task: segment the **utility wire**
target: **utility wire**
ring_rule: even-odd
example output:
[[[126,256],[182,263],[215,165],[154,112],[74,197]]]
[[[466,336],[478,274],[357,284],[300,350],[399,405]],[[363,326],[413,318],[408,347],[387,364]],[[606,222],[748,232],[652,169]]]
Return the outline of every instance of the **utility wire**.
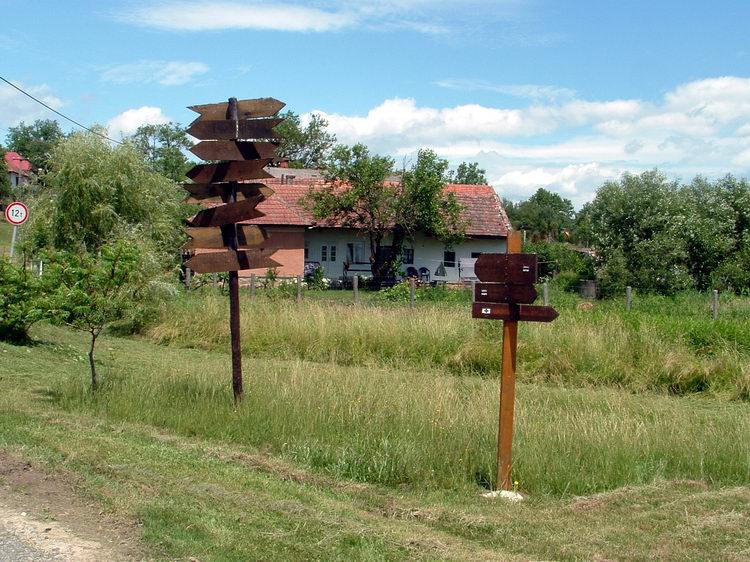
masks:
[[[28,97],[61,117],[71,122],[79,127],[100,137],[117,144],[123,144],[122,142],[111,138],[90,128],[85,126],[80,123],[56,110],[37,98],[22,89],[0,75],[0,80],[1,80]]]

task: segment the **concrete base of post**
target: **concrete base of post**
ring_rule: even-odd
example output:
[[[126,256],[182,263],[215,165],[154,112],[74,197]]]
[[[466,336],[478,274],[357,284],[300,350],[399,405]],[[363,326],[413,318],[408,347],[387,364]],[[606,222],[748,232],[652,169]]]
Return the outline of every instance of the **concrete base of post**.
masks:
[[[497,490],[495,491],[487,492],[482,494],[482,498],[493,499],[500,498],[512,503],[522,502],[525,499],[523,495],[516,491],[508,490]]]

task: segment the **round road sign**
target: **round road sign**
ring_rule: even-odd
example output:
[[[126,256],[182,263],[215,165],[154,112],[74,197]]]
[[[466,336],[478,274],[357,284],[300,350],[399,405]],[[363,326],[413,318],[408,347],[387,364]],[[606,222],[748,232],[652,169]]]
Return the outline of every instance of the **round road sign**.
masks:
[[[18,202],[12,202],[5,208],[5,217],[8,222],[13,225],[16,226],[23,224],[28,218],[28,209],[25,204]]]

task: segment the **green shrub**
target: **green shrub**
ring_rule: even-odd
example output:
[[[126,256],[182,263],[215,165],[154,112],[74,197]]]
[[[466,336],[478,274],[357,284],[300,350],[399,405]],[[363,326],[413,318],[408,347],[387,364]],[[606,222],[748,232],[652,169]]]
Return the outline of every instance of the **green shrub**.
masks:
[[[9,260],[0,258],[0,339],[13,342],[22,342],[28,339],[28,331],[33,324],[45,318],[49,315],[48,289],[43,278],[41,279],[28,270],[24,265],[14,266]]]

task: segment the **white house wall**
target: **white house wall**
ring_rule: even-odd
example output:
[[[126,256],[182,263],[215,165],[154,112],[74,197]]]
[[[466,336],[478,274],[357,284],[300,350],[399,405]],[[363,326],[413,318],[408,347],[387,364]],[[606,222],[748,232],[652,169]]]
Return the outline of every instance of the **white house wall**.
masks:
[[[370,275],[371,271],[369,260],[370,253],[369,240],[366,236],[359,236],[356,231],[348,229],[315,228],[307,228],[305,235],[305,245],[307,249],[306,263],[317,262],[323,267],[325,278],[340,278],[343,274],[343,263],[347,257],[347,243],[364,243],[364,263],[350,263],[349,274]],[[418,234],[413,241],[406,240],[404,248],[414,248],[414,264],[405,264],[401,267],[404,271],[410,266],[418,270],[423,267],[429,270],[431,280],[455,282],[460,280],[459,267],[460,260],[470,260],[473,253],[504,253],[506,249],[506,238],[482,239],[468,239],[453,248],[456,254],[456,267],[445,267],[446,276],[436,277],[435,272],[443,261],[445,246],[437,240]],[[327,247],[327,261],[322,260],[322,245]],[[331,261],[331,245],[336,247],[335,261]],[[386,240],[383,245],[388,245],[391,240]],[[465,271],[462,277],[466,277]]]

